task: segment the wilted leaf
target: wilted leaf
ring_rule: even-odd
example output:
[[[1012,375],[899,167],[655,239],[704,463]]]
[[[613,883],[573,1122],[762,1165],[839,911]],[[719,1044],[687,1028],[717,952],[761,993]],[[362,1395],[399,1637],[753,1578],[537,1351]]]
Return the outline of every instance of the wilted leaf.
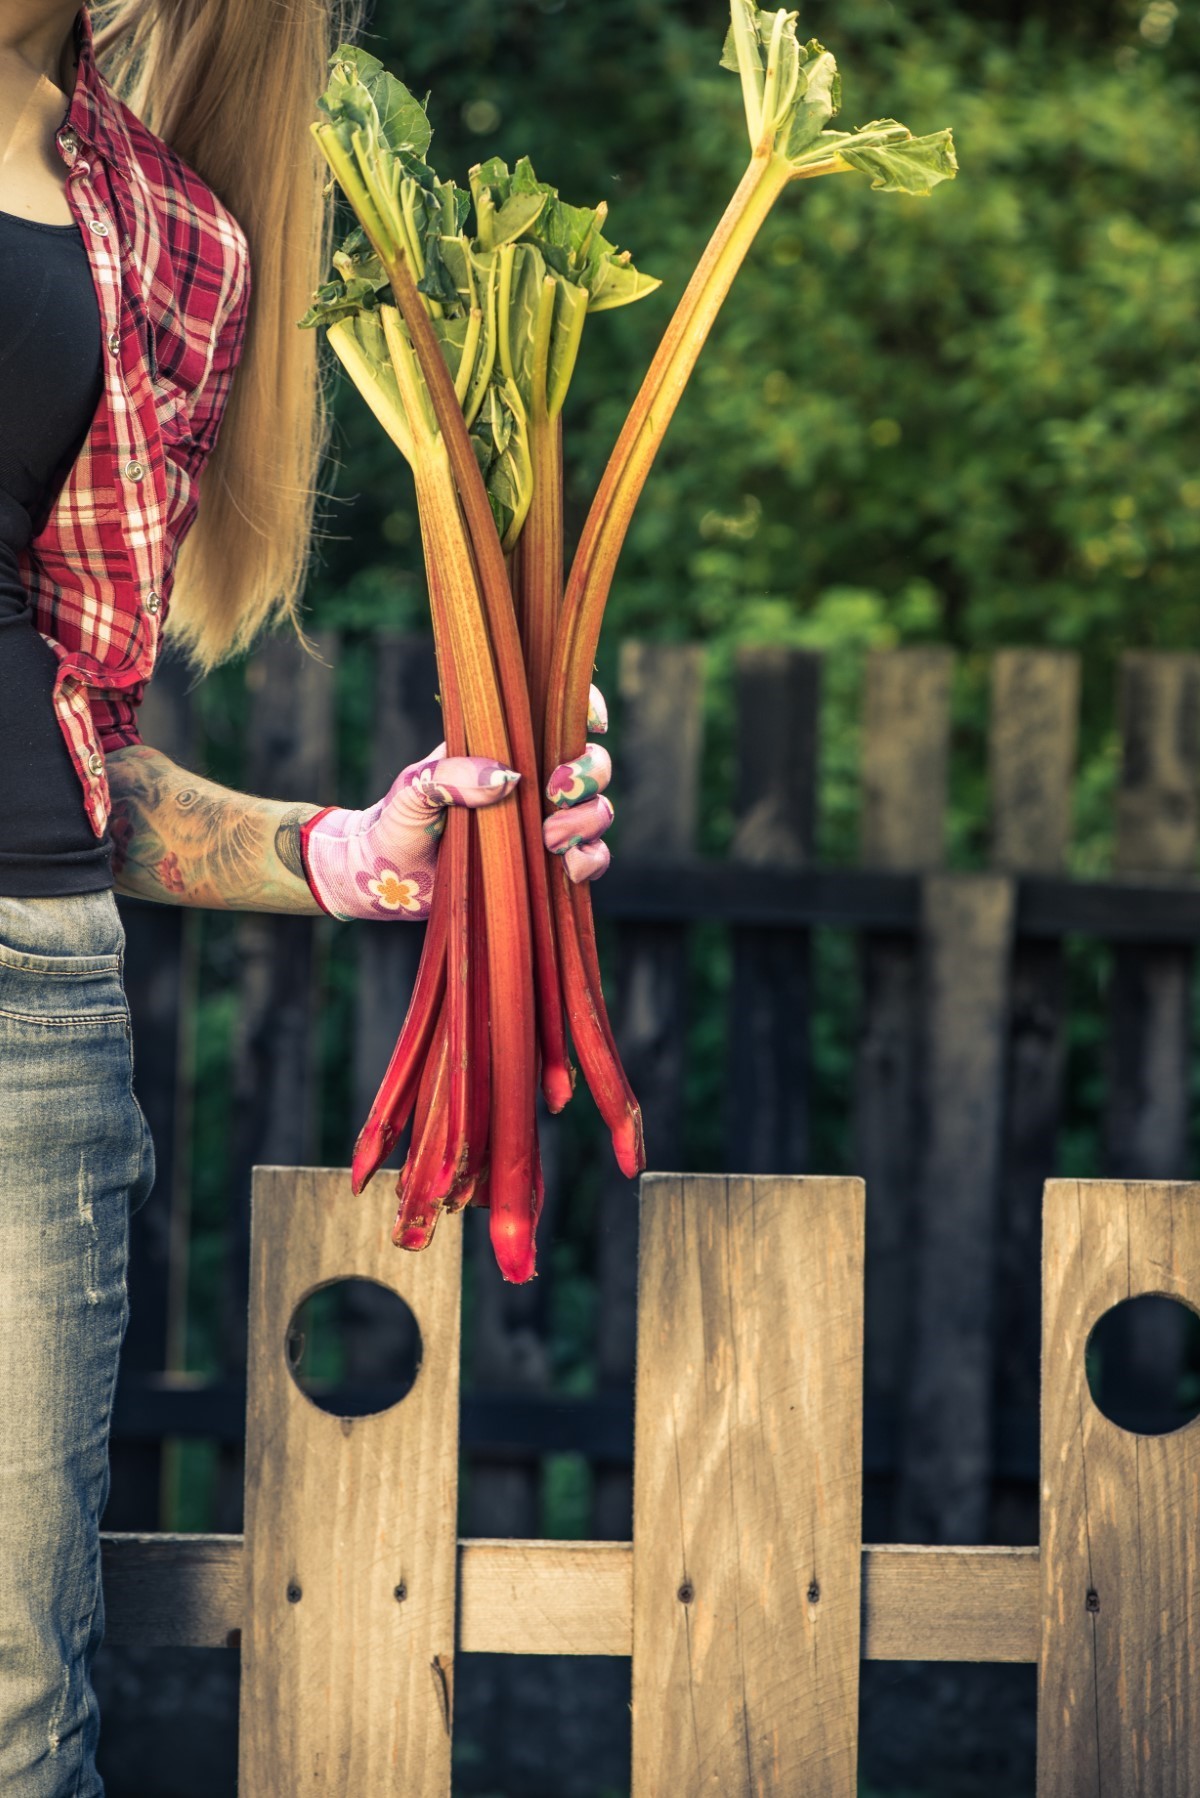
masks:
[[[871,175],[872,189],[926,196],[939,182],[955,177],[958,168],[950,129],[918,138],[905,134],[902,138],[890,135],[905,130],[893,121],[878,121],[853,134],[822,144],[822,155],[835,154],[849,167]]]

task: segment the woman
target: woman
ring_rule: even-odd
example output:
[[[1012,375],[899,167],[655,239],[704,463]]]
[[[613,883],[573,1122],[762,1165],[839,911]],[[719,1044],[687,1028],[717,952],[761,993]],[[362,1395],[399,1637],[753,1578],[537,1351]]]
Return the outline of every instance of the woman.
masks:
[[[314,337],[294,325],[329,265],[332,201],[308,126],[333,45],[354,27],[338,0],[106,0],[6,0],[0,15],[0,1103],[0,1790],[14,1798],[96,1798],[98,1715],[89,1669],[103,1633],[98,1524],[108,1493],[107,1427],[128,1310],[125,1278],[129,1215],[148,1198],[154,1151],[133,1093],[128,1009],[121,983],[124,939],[113,890],[188,905],[389,919],[421,915],[447,803],[504,803],[518,777],[490,762],[424,758],[367,811],[258,799],[200,780],[139,739],[137,712],[166,624],[201,671],[242,650],[275,618],[295,619],[309,552],[316,475],[329,431]],[[582,880],[606,867],[608,757],[592,744],[552,784],[583,795],[571,814],[547,820],[547,843]]]

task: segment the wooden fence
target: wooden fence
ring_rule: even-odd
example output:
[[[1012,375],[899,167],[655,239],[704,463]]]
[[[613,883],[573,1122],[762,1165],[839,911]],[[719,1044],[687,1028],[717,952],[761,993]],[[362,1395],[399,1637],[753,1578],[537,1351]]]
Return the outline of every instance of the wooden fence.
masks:
[[[1196,878],[1200,657],[1137,653],[1121,662],[1113,877],[1080,881],[1067,875],[1079,700],[1079,665],[1069,653],[1004,651],[991,664],[989,867],[968,874],[946,870],[954,656],[937,646],[870,656],[861,715],[861,807],[857,866],[818,861],[822,661],[800,650],[748,650],[737,661],[731,853],[722,861],[697,854],[706,675],[698,646],[624,644],[613,701],[620,853],[594,895],[616,970],[610,989],[616,1031],[646,1115],[653,1167],[683,1166],[692,933],[718,925],[732,945],[726,1036],[727,1167],[750,1173],[803,1173],[813,1168],[814,933],[829,925],[854,934],[858,1016],[845,1083],[854,1098],[848,1163],[867,1191],[865,1479],[871,1532],[921,1544],[1036,1540],[1039,1220],[1043,1177],[1058,1170],[1069,1018],[1068,939],[1091,938],[1111,947],[1098,1172],[1163,1180],[1189,1175],[1189,1031],[1200,896]],[[184,1369],[197,918],[125,900],[139,1092],[159,1144],[159,1190],[133,1221],[130,1325],[117,1397],[108,1524],[127,1531],[158,1525],[163,1438],[207,1436],[223,1443],[218,1528],[241,1529],[251,1167],[319,1163],[318,1026],[334,930],[352,931],[359,976],[344,1039],[353,1045],[341,1162],[388,1059],[419,951],[421,931],[247,915],[236,922],[237,1042],[227,1135],[230,1247],[221,1375],[201,1380]],[[505,1288],[483,1255],[474,1270],[473,1344],[460,1411],[473,1527],[492,1536],[537,1534],[540,1456],[577,1449],[593,1467],[591,1536],[623,1542],[631,1532],[635,1319],[630,1187],[605,1170],[596,1210],[595,1389],[572,1399],[556,1390],[546,1324],[554,1271],[525,1288]],[[335,792],[337,639],[320,636],[321,663],[278,640],[252,661],[244,784],[263,793],[323,800]],[[359,804],[439,736],[429,646],[397,637],[373,643],[370,762]],[[388,1344],[370,1287],[358,1289],[345,1318],[345,1410],[381,1375]],[[182,680],[167,662],[146,698],[145,737],[187,762],[194,750]],[[1170,1413],[1184,1349],[1177,1326],[1132,1327],[1126,1363],[1159,1383],[1158,1410]],[[552,1133],[544,1239],[554,1242],[563,1196]],[[387,1209],[379,1181],[367,1193],[372,1217]]]
[[[252,1201],[245,1535],[187,1537],[104,1536],[103,1567],[109,1639],[166,1645],[241,1645],[241,1798],[331,1791],[448,1798],[458,1653],[631,1656],[633,1798],[757,1798],[764,1793],[849,1798],[856,1792],[860,1659],[1022,1661],[1039,1664],[1039,1798],[1083,1798],[1108,1789],[1131,1798],[1190,1798],[1200,1787],[1200,1731],[1194,1725],[1200,1658],[1199,1424],[1160,1437],[1126,1434],[1090,1401],[1084,1351],[1093,1327],[1121,1301],[1145,1291],[1200,1306],[1200,1187],[1181,1183],[1052,1181],[1046,1186],[1042,1276],[1041,1547],[863,1546],[861,1525],[866,1197],[858,1179],[646,1175],[640,1197],[634,1522],[631,1543],[456,1539],[462,1220],[447,1224],[424,1256],[397,1256],[378,1204],[350,1197],[346,1170],[258,1168]],[[294,1378],[286,1347],[300,1307],[314,1290],[356,1276],[402,1297],[421,1332],[420,1372],[406,1398],[377,1416],[341,1417],[319,1407]]]

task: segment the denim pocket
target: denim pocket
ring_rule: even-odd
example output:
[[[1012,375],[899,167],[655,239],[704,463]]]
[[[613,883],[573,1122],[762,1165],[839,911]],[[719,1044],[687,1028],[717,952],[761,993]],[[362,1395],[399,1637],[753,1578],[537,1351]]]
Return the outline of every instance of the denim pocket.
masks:
[[[0,967],[47,977],[84,978],[95,975],[119,975],[122,970],[122,952],[94,956],[65,954],[53,955],[16,948],[0,941]]]
[[[53,1024],[77,1020],[86,1023],[108,1023],[129,1018],[122,980],[125,938],[114,896],[108,889],[97,892],[39,899],[0,898],[0,1014],[28,1022]]]

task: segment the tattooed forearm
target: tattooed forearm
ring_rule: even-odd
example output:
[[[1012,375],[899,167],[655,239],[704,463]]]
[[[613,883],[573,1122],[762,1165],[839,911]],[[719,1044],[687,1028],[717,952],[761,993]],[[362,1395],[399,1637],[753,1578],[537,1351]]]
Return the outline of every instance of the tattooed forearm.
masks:
[[[230,790],[190,773],[147,745],[136,745],[110,753],[106,763],[113,804],[109,829],[114,841],[113,875],[119,892],[162,902],[220,909],[253,910],[319,915],[321,911],[306,881],[300,857],[299,827],[321,807],[259,798]]]
[[[300,826],[317,808],[309,806],[291,808],[279,822],[275,832],[275,851],[281,863],[299,879],[305,880],[300,844]]]

